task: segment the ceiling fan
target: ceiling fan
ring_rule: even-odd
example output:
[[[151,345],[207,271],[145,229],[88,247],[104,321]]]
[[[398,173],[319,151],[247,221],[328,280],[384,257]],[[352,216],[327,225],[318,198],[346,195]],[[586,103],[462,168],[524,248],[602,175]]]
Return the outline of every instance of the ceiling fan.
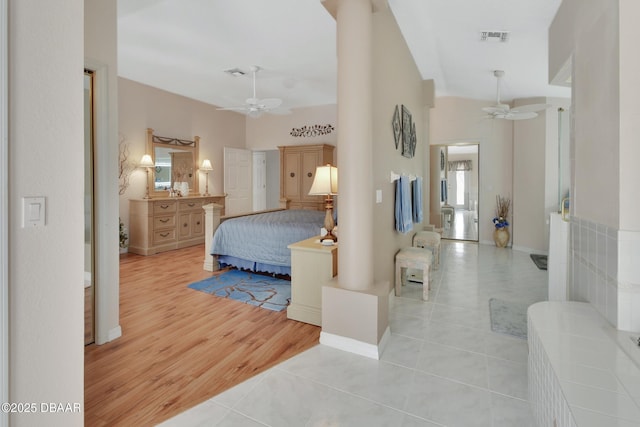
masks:
[[[226,110],[246,112],[249,117],[256,118],[261,116],[265,112],[271,112],[282,104],[282,100],[278,98],[268,98],[260,99],[256,97],[256,75],[259,70],[260,72],[260,67],[256,66],[252,66],[250,69],[252,73],[253,85],[253,96],[245,100],[245,105],[241,106],[227,107],[218,108],[218,110]]]
[[[501,70],[495,70],[493,74],[497,79],[497,101],[496,105],[489,107],[483,107],[482,110],[488,113],[488,118],[512,120],[521,120],[534,118],[538,116],[538,112],[550,107],[552,106],[548,104],[534,104],[524,105],[512,108],[507,104],[502,104],[500,98],[500,81],[505,73]]]

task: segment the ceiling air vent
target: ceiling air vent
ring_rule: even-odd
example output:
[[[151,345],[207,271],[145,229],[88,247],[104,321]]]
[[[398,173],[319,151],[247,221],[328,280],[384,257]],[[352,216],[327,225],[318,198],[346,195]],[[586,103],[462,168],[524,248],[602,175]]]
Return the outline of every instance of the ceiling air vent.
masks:
[[[237,77],[245,75],[246,73],[238,68],[234,68],[230,69],[224,70],[224,72],[229,74],[235,77]]]
[[[507,42],[509,38],[509,32],[505,31],[482,31],[480,34],[480,40],[484,42]]]

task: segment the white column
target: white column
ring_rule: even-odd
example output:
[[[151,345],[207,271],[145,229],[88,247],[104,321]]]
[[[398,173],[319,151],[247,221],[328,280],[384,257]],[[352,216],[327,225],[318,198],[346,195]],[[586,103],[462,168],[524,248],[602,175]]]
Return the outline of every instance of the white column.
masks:
[[[339,226],[339,285],[345,289],[362,290],[372,287],[373,283],[373,188],[372,151],[372,5],[370,0],[340,0],[337,5],[337,31],[338,79],[337,95],[338,103],[338,138],[339,200],[338,204]]]
[[[374,283],[374,247],[372,121],[373,112],[372,75],[373,8],[371,0],[334,0],[329,7],[337,22],[338,80],[338,155],[339,180],[338,223],[339,232],[338,261],[338,276],[322,288],[322,330],[319,343],[376,359],[380,357],[390,334],[388,323],[388,305],[389,283]]]

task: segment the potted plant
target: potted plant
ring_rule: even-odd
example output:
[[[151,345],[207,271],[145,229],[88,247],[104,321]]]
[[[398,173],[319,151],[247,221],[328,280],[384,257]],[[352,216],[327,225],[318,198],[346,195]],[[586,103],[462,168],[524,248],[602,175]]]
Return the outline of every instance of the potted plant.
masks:
[[[128,251],[128,235],[127,230],[124,226],[124,224],[120,218],[119,219],[119,243],[120,253],[127,253]]]
[[[493,236],[496,246],[501,247],[506,247],[510,239],[508,216],[511,202],[509,198],[497,195],[496,198],[496,215],[492,220],[495,228]]]

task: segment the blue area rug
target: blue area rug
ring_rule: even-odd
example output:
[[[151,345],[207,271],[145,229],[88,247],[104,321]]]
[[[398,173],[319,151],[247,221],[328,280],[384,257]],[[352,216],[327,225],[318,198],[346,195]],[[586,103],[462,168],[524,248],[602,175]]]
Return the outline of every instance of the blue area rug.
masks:
[[[491,326],[492,331],[510,335],[523,339],[527,339],[527,309],[530,304],[521,302],[506,301],[494,298],[489,299]]]
[[[231,270],[226,272],[189,285],[189,288],[197,290],[220,297],[232,299],[240,301],[244,303],[275,311],[282,311],[289,305],[291,297],[291,286],[289,281],[244,271],[236,270]]]

